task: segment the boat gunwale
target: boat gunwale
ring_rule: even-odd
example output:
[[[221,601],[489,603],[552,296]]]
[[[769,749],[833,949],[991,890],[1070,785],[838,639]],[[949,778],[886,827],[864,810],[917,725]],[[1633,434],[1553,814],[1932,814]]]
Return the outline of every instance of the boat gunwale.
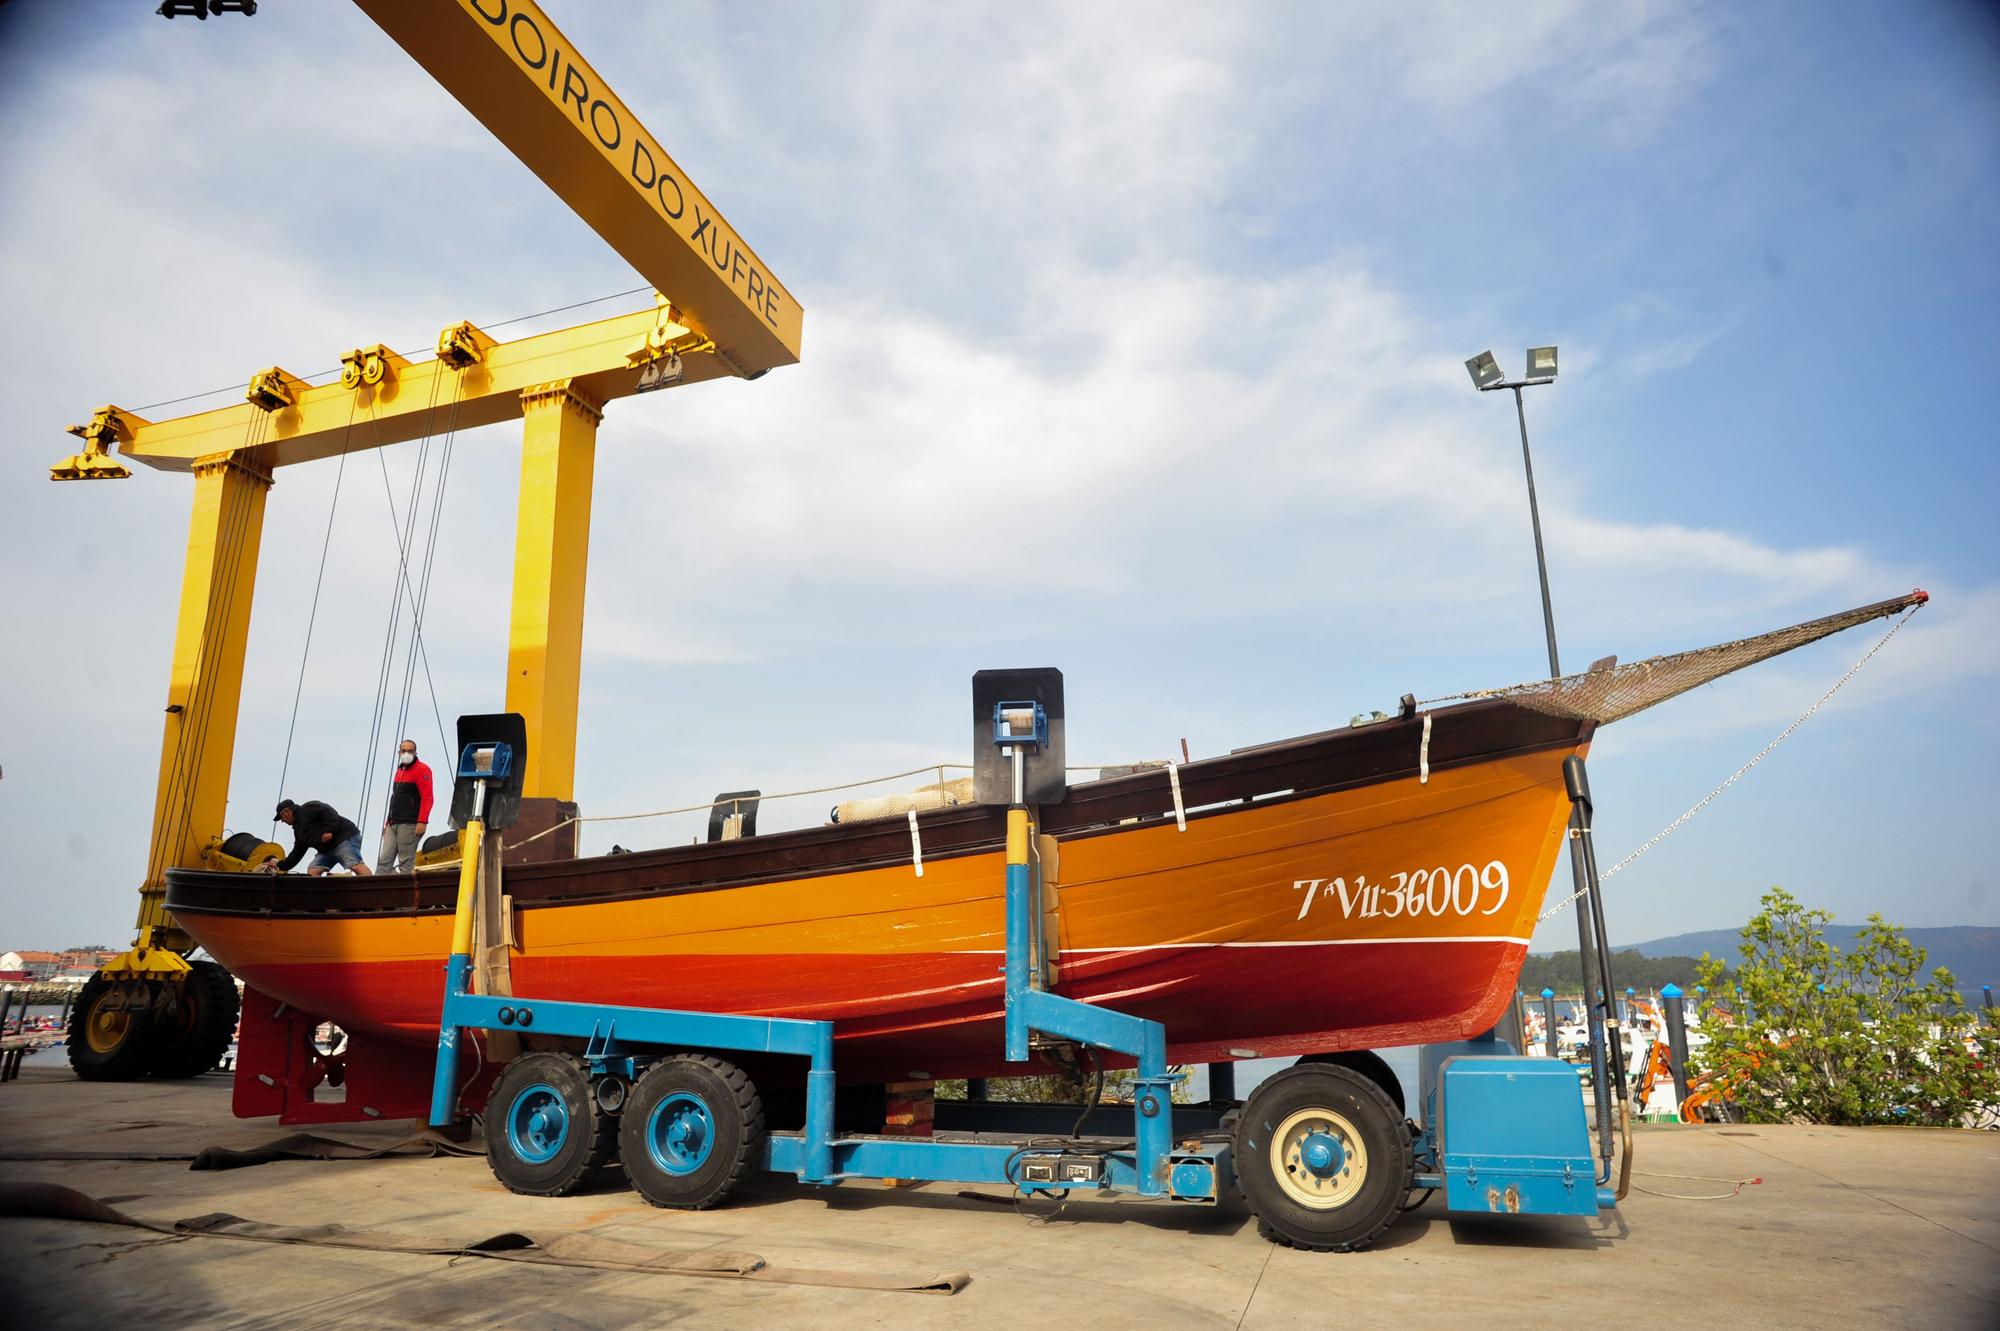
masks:
[[[1190,823],[1418,776],[1419,746],[1408,738],[1433,719],[1428,771],[1450,770],[1589,743],[1592,723],[1533,711],[1506,700],[1481,701],[1275,741],[1178,766],[1183,808]],[[518,910],[576,907],[783,883],[907,865],[911,861],[907,820],[889,818],[811,827],[732,840],[505,867],[507,890]],[[295,877],[174,868],[167,873],[167,908],[176,914],[297,919],[406,919],[452,912],[458,883],[456,869],[358,879],[331,887],[305,886]],[[1164,767],[1071,785],[1063,801],[1041,809],[1041,831],[1063,843],[1125,832],[1174,817],[1170,778]],[[963,805],[917,813],[926,864],[995,852],[1004,845],[1004,805]],[[694,881],[628,885],[634,873],[720,869]],[[620,885],[589,891],[536,893],[535,888],[603,877],[614,872]],[[1303,785],[1295,778],[1321,773],[1331,763],[1343,774]],[[1436,725],[1441,718],[1479,721],[1474,727]],[[883,843],[864,856],[853,853],[871,841]]]

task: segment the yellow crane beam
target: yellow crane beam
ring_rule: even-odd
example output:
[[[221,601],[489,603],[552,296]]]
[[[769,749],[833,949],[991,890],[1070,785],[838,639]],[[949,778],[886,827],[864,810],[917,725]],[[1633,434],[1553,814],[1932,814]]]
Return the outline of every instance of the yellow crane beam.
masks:
[[[439,357],[413,364],[380,346],[349,351],[342,380],[313,388],[275,366],[259,373],[245,402],[156,423],[117,406],[100,407],[91,425],[71,428],[86,440],[86,451],[52,469],[56,479],[94,479],[107,462],[100,455],[114,444],[119,455],[165,471],[190,471],[200,458],[236,451],[256,432],[272,468],[338,456],[348,450],[403,442],[451,427],[464,430],[523,416],[522,396],[542,384],[565,380],[599,403],[631,395],[668,354],[683,354],[680,384],[729,376],[718,357],[693,353],[704,342],[662,298],[656,308],[499,344],[468,322],[442,332]]]
[[[749,375],[799,360],[803,308],[533,0],[355,0],[356,4],[648,281],[674,298],[717,343],[719,357],[739,374]]]
[[[170,974],[190,941],[174,927],[161,904],[166,869],[208,863],[223,826],[265,498],[278,468],[518,417],[525,423],[506,692],[507,708],[527,718],[531,740],[524,795],[572,799],[587,553],[596,433],[606,402],[640,392],[728,376],[709,340],[661,296],[654,309],[500,343],[468,322],[443,329],[435,358],[415,363],[379,344],[346,352],[341,380],[314,388],[276,366],[253,375],[242,404],[155,422],[114,406],[100,407],[89,425],[73,427],[85,450],[50,468],[55,480],[129,477],[121,458],[195,475],[194,501],[171,673],[147,877],[141,886],[140,946],[120,971]]]

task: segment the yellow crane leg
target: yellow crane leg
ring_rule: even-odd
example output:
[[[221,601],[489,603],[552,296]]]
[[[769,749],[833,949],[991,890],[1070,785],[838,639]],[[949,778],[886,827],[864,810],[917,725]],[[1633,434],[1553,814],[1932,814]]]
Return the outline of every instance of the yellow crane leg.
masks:
[[[212,962],[190,963],[183,955],[195,946],[164,908],[166,870],[200,865],[211,841],[223,828],[265,501],[272,480],[270,470],[254,451],[203,456],[194,465],[194,498],[169,688],[152,834],[134,945],[89,980],[77,998],[68,1043],[72,1067],[86,1080],[122,1081],[147,1076],[195,1076],[214,1066],[228,1044],[237,1016],[237,994],[226,972]]]
[[[150,850],[138,919],[139,951],[149,944],[170,954],[192,949],[193,941],[176,927],[164,907],[166,869],[202,866],[208,843],[223,830],[265,502],[272,481],[270,471],[238,452],[205,457],[195,464],[194,500],[171,671]],[[179,968],[159,959],[152,966],[170,972]]]
[[[585,584],[596,434],[603,405],[567,379],[531,387],[522,393],[524,435],[517,527],[506,708],[525,717],[528,738],[523,796],[573,799]]]

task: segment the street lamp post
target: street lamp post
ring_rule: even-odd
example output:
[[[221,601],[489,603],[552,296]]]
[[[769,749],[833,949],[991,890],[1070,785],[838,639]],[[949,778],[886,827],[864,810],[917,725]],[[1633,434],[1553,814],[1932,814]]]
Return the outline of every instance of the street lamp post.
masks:
[[[1593,880],[1577,842],[1589,833],[1580,808],[1573,807],[1569,824],[1570,860],[1576,891],[1576,909],[1594,1105],[1602,1159],[1608,1172],[1612,1143],[1607,1053],[1622,1048],[1618,1042],[1607,1040],[1606,1023],[1611,1017],[1612,990],[1607,960],[1598,944],[1602,931],[1595,922],[1602,915]],[[1526,373],[1520,380],[1508,380],[1490,350],[1465,362],[1475,386],[1482,392],[1511,388],[1516,403],[1535,548],[1551,679],[1562,677],[1522,393],[1524,388],[1551,384],[1558,373],[1557,347],[1531,348],[1526,355]],[[1620,1100],[1624,1098],[1624,1067],[1617,1069]]]
[[[1480,392],[1511,388],[1516,403],[1534,540],[1551,678],[1560,677],[1561,673],[1545,554],[1536,493],[1522,391],[1526,387],[1543,386],[1552,382],[1557,372],[1557,347],[1532,348],[1527,355],[1527,375],[1521,380],[1507,381],[1490,350],[1466,362],[1468,370]]]

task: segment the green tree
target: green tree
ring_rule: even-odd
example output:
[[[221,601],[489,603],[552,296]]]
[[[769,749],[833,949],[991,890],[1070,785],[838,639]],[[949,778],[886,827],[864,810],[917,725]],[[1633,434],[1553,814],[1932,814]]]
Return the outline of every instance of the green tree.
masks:
[[[1717,996],[1736,990],[1727,1021],[1715,1012],[1703,1025],[1710,1038],[1697,1070],[1718,1074],[1749,1121],[1962,1126],[2000,1109],[2000,1075],[1991,1028],[1966,1010],[1949,971],[1939,967],[1923,980],[1926,953],[1878,914],[1872,914],[1850,950],[1842,952],[1824,939],[1831,912],[1809,909],[1781,888],[1773,887],[1742,932],[1741,963],[1725,977],[1725,963],[1704,955],[1698,980]]]

